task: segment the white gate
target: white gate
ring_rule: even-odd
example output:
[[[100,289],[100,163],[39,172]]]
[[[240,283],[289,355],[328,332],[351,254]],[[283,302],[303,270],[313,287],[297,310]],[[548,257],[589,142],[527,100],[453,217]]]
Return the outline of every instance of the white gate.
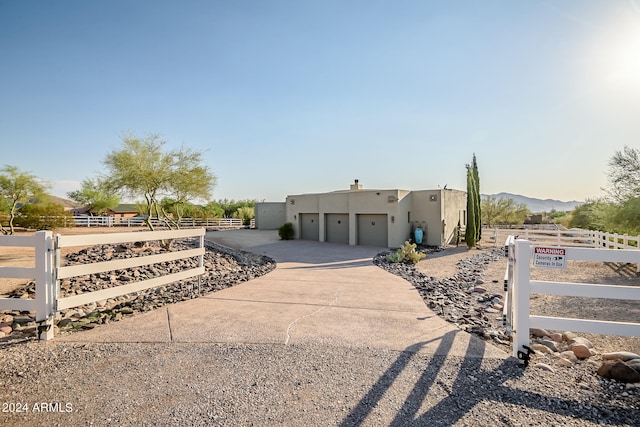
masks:
[[[513,333],[513,355],[521,359],[525,358],[528,353],[530,328],[573,331],[609,335],[632,336],[640,336],[640,323],[617,322],[596,320],[574,319],[558,317],[536,316],[530,315],[530,293],[583,297],[633,300],[640,301],[640,287],[576,283],[537,281],[530,280],[531,261],[536,251],[529,241],[520,239],[514,240],[511,236],[506,243],[509,258],[509,262],[505,276],[505,305],[503,317],[507,331]],[[640,250],[612,250],[606,249],[565,247],[556,253],[554,262],[561,263],[570,260],[579,260],[605,262],[640,263]]]

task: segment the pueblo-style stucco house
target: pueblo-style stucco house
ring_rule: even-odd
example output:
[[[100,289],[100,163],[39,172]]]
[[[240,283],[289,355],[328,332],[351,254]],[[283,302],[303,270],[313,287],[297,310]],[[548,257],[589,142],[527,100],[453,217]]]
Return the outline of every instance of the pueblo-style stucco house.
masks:
[[[350,189],[325,193],[292,195],[287,196],[285,203],[256,203],[256,227],[266,229],[289,221],[293,224],[296,238],[317,241],[383,247],[397,247],[409,240],[414,229],[420,227],[424,232],[423,244],[439,246],[456,241],[457,225],[466,226],[466,192],[457,190],[445,189],[412,191],[396,189],[391,190],[365,189],[356,180]]]

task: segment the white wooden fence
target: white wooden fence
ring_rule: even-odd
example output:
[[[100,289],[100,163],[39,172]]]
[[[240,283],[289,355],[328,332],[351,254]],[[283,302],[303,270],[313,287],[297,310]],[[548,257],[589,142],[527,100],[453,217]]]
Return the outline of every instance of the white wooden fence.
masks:
[[[581,297],[619,299],[640,301],[640,287],[611,285],[538,281],[532,281],[530,277],[531,259],[536,256],[536,246],[532,246],[528,240],[516,239],[512,236],[505,242],[508,252],[509,260],[505,277],[505,304],[503,315],[507,331],[513,333],[513,355],[523,360],[527,358],[530,334],[530,328],[574,331],[609,335],[640,336],[640,323],[633,323],[540,316],[531,316],[530,311],[530,293]],[[640,249],[615,250],[591,248],[562,247],[558,253],[553,255],[555,268],[561,268],[569,260],[579,260],[605,262],[640,263]]]
[[[499,242],[503,242],[511,235],[515,235],[519,238],[524,239],[536,244],[543,244],[561,246],[607,248],[612,249],[636,249],[640,248],[640,236],[621,235],[617,234],[598,231],[579,229],[494,229],[484,228],[482,232],[483,238],[493,242],[497,245]]]
[[[205,251],[204,242],[205,228],[196,229],[79,235],[71,236],[54,235],[49,231],[40,231],[31,236],[0,236],[0,246],[23,247],[32,247],[35,251],[35,267],[0,267],[0,278],[20,278],[35,279],[36,287],[36,299],[20,298],[0,298],[0,310],[15,310],[35,312],[39,339],[53,339],[53,318],[57,311],[160,286],[204,274],[203,258]],[[194,257],[199,257],[197,267],[158,277],[109,288],[61,298],[59,294],[60,280],[73,277],[124,269]],[[197,248],[118,260],[67,266],[62,266],[60,253],[62,248],[147,241],[175,239],[181,238],[198,238]]]
[[[122,218],[110,216],[87,216],[74,216],[71,218],[65,218],[65,223],[64,227],[72,227],[76,226],[81,227],[145,227],[146,225],[143,219],[138,217],[128,218]],[[202,227],[225,228],[240,228],[245,227],[243,220],[238,218],[181,218],[179,225],[182,227]],[[161,227],[165,225],[162,220],[151,219],[153,226]],[[255,219],[250,220],[249,228],[255,228]]]

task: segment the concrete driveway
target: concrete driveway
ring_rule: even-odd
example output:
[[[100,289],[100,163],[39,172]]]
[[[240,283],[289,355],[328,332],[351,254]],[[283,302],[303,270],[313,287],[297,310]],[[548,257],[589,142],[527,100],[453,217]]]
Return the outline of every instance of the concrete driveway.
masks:
[[[444,336],[455,336],[452,345],[445,347],[448,355],[507,358],[507,354],[492,346],[486,346],[476,337],[463,332],[441,319],[427,308],[416,290],[408,282],[373,265],[371,258],[384,249],[297,240],[280,242],[275,231],[249,230],[208,232],[206,238],[222,245],[270,256],[278,262],[277,268],[267,275],[233,287],[87,331],[57,337],[56,340],[70,342],[113,342],[256,343],[290,345],[311,343],[335,347],[363,347],[436,353]]]

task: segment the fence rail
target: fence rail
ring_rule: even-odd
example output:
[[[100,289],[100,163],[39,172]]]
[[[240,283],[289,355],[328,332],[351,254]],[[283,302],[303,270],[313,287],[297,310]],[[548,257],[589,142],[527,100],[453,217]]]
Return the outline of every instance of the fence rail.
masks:
[[[563,330],[610,335],[633,336],[640,336],[640,323],[619,322],[579,319],[545,316],[535,316],[530,314],[530,294],[535,293],[565,296],[633,300],[640,301],[640,287],[629,286],[541,281],[530,280],[531,259],[534,255],[535,250],[530,241],[509,236],[505,242],[505,247],[509,258],[505,278],[505,306],[503,312],[503,319],[509,333],[513,332],[513,355],[522,359],[529,345],[529,328]],[[586,248],[564,247],[560,253],[565,264],[567,260],[578,260],[604,262],[640,263],[640,249],[615,250],[598,248]]]
[[[0,236],[0,246],[23,247],[33,247],[35,252],[35,267],[0,267],[0,278],[34,278],[36,285],[36,299],[20,298],[0,298],[0,310],[35,311],[38,325],[38,338],[47,340],[53,338],[53,317],[57,311],[152,288],[194,277],[202,275],[205,271],[203,258],[205,251],[204,240],[205,228],[191,229],[101,234],[78,235],[72,236],[52,235],[51,231],[40,231],[31,236]],[[195,257],[199,257],[197,267],[145,280],[72,296],[60,297],[60,280],[102,272],[120,270],[140,266]],[[61,249],[70,247],[177,239],[180,238],[197,238],[198,244],[196,248],[125,259],[67,266],[61,266]]]
[[[142,227],[146,226],[144,219],[136,217],[130,218],[122,218],[110,216],[91,216],[81,215],[83,216],[64,217],[65,222],[63,227]],[[227,228],[237,228],[246,227],[243,220],[239,218],[181,218],[178,224],[182,227],[204,227]],[[163,220],[152,219],[151,222],[154,227],[162,227],[166,225]],[[255,219],[251,219],[248,226],[250,228],[255,228]]]
[[[514,235],[522,239],[528,240],[533,243],[548,244],[555,244],[560,246],[587,247],[592,247],[614,249],[636,249],[640,248],[640,236],[623,235],[599,231],[579,229],[559,229],[555,230],[545,229],[530,229],[526,228],[516,229],[497,229],[483,228],[483,236],[496,243],[505,241],[509,235]]]

